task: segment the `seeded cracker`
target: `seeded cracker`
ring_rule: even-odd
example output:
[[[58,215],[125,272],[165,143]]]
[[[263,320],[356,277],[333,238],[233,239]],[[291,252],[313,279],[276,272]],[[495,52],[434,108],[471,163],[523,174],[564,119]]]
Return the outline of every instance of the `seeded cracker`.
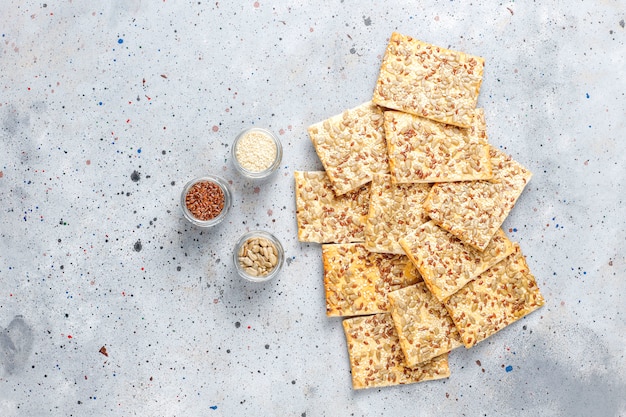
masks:
[[[443,301],[474,279],[480,274],[511,254],[514,249],[513,245],[502,230],[498,231],[483,252],[479,251],[465,244],[449,233],[437,226],[433,221],[429,221],[413,231],[399,241],[401,246],[420,272],[428,288],[439,301]]]
[[[414,39],[394,32],[391,36],[382,63],[372,101],[379,106],[402,111],[448,124],[463,127],[471,126],[472,116],[477,102],[484,69],[484,58],[468,55],[462,52],[449,50]]]
[[[390,314],[386,313],[347,319],[343,320],[343,325],[346,337],[351,367],[353,389],[359,389],[413,383],[429,380],[441,379],[449,377],[450,373],[447,354],[439,356],[430,361],[415,367],[407,367]]]
[[[384,124],[389,156],[390,171],[396,183],[425,183],[459,181],[487,179],[493,177],[483,109],[477,109],[470,128],[464,129],[398,111],[385,111]]]
[[[349,316],[379,313],[388,311],[389,307],[387,297],[388,293],[421,281],[418,271],[405,255],[398,255],[371,253],[361,244],[324,244],[322,248],[322,256],[324,268],[324,282],[326,298],[326,316]]]
[[[332,243],[364,242],[364,227],[369,204],[369,194],[370,188],[368,184],[353,192],[340,196],[335,196],[326,173],[322,171],[308,172],[295,171],[296,216],[298,225],[298,239],[303,242]]]
[[[407,365],[412,366],[428,361],[437,356],[451,351],[459,346],[463,346],[458,331],[443,304],[434,297],[423,282],[389,293],[388,297],[391,308],[390,310],[399,339],[400,345],[404,354]]]
[[[545,301],[538,288],[534,277],[531,273],[518,245],[516,243],[514,252],[505,259],[482,274],[446,301],[445,305],[451,316],[467,349],[505,327],[542,306]]]
[[[390,175],[375,175],[372,182],[369,209],[365,230],[365,245],[368,250],[374,252],[401,254],[405,253],[397,241],[409,231],[429,220],[423,208],[423,203],[431,188],[431,184],[394,184]]]
[[[501,226],[528,182],[532,176],[531,172],[515,161],[511,157],[496,149],[491,146],[490,155],[494,177],[490,180],[435,184],[432,188],[424,204],[425,209],[430,217],[439,225],[466,243],[480,250],[484,250],[493,236]]]
[[[384,174],[389,172],[386,143],[384,138],[383,117],[382,109],[371,102],[367,102],[309,127],[308,131],[310,138],[332,184],[334,191],[338,196],[354,190],[371,181],[374,174],[379,173]]]

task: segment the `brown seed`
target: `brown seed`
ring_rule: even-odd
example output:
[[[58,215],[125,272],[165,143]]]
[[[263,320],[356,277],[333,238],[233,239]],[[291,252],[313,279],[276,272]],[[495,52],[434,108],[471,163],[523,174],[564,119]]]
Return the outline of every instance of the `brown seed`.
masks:
[[[218,216],[224,208],[225,197],[222,188],[216,183],[209,181],[200,181],[192,186],[186,194],[185,201],[187,208],[196,219],[204,221],[210,220]]]

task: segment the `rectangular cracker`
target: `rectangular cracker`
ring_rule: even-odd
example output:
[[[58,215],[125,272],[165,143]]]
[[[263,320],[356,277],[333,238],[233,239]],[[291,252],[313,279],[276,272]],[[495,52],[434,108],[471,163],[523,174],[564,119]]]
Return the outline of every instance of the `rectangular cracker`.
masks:
[[[466,243],[480,250],[484,250],[489,243],[493,235],[498,231],[533,174],[509,156],[495,148],[490,147],[490,155],[494,177],[490,180],[435,184],[432,188],[424,204],[427,213],[436,223]]]
[[[459,332],[465,346],[469,348],[505,327],[542,306],[545,301],[537,286],[535,278],[531,273],[518,245],[516,243],[514,252],[505,259],[492,267],[447,300],[445,305]]]
[[[402,111],[441,122],[461,127],[470,127],[473,112],[476,107],[484,70],[484,59],[461,52],[450,50],[423,42],[395,32],[391,36],[381,66],[372,101],[379,106]]]
[[[363,186],[357,190],[341,196],[335,196],[328,178],[325,172],[321,171],[305,172],[295,171],[295,178],[296,216],[298,227],[298,239],[303,242],[336,243],[363,242],[365,222],[369,206],[369,184]]]
[[[449,377],[448,354],[441,355],[428,362],[412,367],[408,367],[405,362],[393,321],[389,313],[345,319],[343,325],[346,337],[351,368],[353,389],[360,389],[414,383],[422,381],[441,379]]]
[[[368,250],[374,252],[400,254],[404,255],[404,251],[397,241],[409,231],[429,220],[423,208],[423,203],[431,188],[431,184],[394,184],[390,175],[375,175],[372,181],[371,186],[369,209],[365,227],[365,245]]]
[[[433,221],[429,221],[411,232],[399,241],[401,246],[420,272],[428,288],[439,301],[443,301],[458,291],[469,282],[513,252],[514,248],[513,244],[506,236],[502,230],[498,231],[485,249],[481,252],[462,242],[457,238],[436,225]]]
[[[483,109],[476,109],[476,115],[472,120],[471,127],[466,129],[441,123],[406,113],[395,111],[385,111],[384,116],[384,125],[388,149],[390,172],[397,183],[423,183],[463,181],[489,179],[493,177]]]
[[[369,101],[309,127],[307,132],[332,184],[335,194],[341,195],[354,190],[371,181],[374,174],[379,173],[384,174],[389,172],[386,142],[384,134],[382,109]]]
[[[456,348],[463,345],[458,332],[444,305],[435,298],[428,289],[425,283],[421,282],[390,293],[388,297],[390,305],[390,311],[399,338],[399,342],[404,354],[406,365],[413,366],[428,361],[437,356],[447,353]]]
[[[419,273],[407,256],[375,253],[371,253],[361,244],[328,244],[322,245],[322,255],[324,270],[324,282],[326,298],[326,316],[350,316],[371,314],[385,312],[389,309],[387,294],[391,292],[421,281]]]

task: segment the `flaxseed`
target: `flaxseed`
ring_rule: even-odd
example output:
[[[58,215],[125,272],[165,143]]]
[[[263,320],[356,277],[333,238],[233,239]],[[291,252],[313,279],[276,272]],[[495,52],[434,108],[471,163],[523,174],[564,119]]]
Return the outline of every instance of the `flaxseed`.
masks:
[[[195,184],[190,188],[185,197],[185,204],[192,216],[201,221],[208,221],[218,216],[224,208],[225,197],[222,188],[216,183],[209,181],[202,181]]]

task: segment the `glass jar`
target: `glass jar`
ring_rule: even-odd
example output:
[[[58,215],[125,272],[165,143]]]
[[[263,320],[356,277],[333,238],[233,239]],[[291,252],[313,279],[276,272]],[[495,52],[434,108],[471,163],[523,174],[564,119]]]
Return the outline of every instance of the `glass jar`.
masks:
[[[233,164],[238,172],[245,177],[251,179],[261,179],[269,176],[276,171],[282,159],[282,146],[280,141],[271,131],[257,127],[244,130],[237,136],[232,145],[231,152]]]
[[[243,234],[234,247],[233,256],[233,260],[236,270],[240,277],[252,282],[264,282],[269,281],[276,277],[281,271],[284,261],[284,250],[279,240],[273,235],[264,231],[253,231]],[[269,262],[272,267],[264,267],[265,262]],[[264,239],[268,244],[263,243]],[[265,247],[269,250],[264,251]]]
[[[225,180],[217,176],[211,175],[206,175],[191,180],[185,185],[182,191],[180,204],[184,217],[193,224],[200,227],[211,227],[217,225],[225,218],[228,213],[232,203],[232,194],[230,188]],[[206,210],[200,210],[202,206],[209,206],[213,208],[208,210],[209,215],[218,212],[217,207],[221,206],[221,210],[212,217],[204,219],[199,213],[207,214]],[[196,191],[196,198],[190,198],[188,202],[187,195]],[[207,183],[208,187],[202,187],[202,183]],[[221,194],[217,190],[221,190]]]

